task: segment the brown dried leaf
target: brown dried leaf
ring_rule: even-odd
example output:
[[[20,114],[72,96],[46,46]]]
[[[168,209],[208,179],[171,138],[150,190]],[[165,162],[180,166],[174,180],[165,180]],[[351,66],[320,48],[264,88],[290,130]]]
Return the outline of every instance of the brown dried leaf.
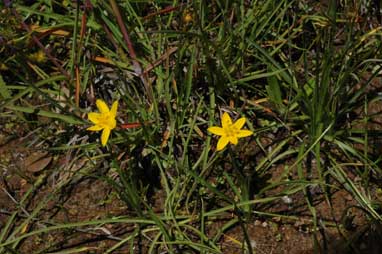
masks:
[[[47,167],[52,160],[52,158],[50,155],[49,157],[47,152],[34,152],[25,159],[24,164],[26,170],[30,172],[35,173],[41,171]]]
[[[38,172],[44,169],[48,166],[52,159],[52,157],[48,157],[37,161],[30,165],[26,168],[29,172],[34,172],[32,173]]]

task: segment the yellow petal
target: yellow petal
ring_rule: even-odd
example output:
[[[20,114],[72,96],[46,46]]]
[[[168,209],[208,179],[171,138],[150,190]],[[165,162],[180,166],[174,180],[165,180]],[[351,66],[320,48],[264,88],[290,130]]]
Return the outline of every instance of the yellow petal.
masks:
[[[116,126],[116,122],[115,118],[110,118],[107,124],[107,125],[111,130],[115,128]]]
[[[215,126],[211,126],[213,127],[209,127],[207,130],[213,134],[221,136],[225,134],[223,133],[225,133],[223,128]]]
[[[108,107],[104,101],[100,99],[97,99],[96,102],[97,107],[101,113],[107,113],[109,112],[109,108]]]
[[[235,129],[240,130],[244,125],[246,121],[246,119],[247,118],[243,117],[239,119],[234,123],[234,128],[237,128]]]
[[[226,112],[224,112],[222,118],[221,122],[223,130],[224,129],[228,127],[228,126],[232,124],[232,121],[228,113]]]
[[[88,113],[88,119],[95,124],[98,124],[99,122],[99,120],[101,116],[101,114],[92,112],[90,113]]]
[[[228,139],[230,143],[235,144],[233,145],[237,145],[238,141],[238,138],[235,136],[230,136]]]
[[[92,126],[88,128],[87,129],[87,130],[92,131],[99,131],[103,129],[103,127],[99,125],[96,125]]]
[[[226,136],[222,136],[219,140],[217,144],[217,151],[219,151],[223,149],[224,149],[224,148],[228,143],[229,141],[227,137]]]
[[[249,130],[240,130],[238,134],[236,136],[239,138],[245,137],[253,135],[253,132]]]
[[[110,112],[114,119],[116,117],[118,108],[118,101],[114,101],[116,102],[113,102],[112,107]]]
[[[109,138],[111,130],[108,128],[104,128],[101,136],[101,142],[102,146],[105,146]]]

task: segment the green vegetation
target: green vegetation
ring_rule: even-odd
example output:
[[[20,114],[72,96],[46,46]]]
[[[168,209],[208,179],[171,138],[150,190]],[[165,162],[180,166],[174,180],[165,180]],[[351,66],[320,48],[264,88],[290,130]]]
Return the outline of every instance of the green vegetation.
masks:
[[[9,134],[2,139],[0,147],[22,136],[21,146],[49,154],[50,160],[36,166],[34,172],[13,171],[0,159],[4,184],[16,173],[27,182],[25,192],[11,193],[6,183],[1,190],[14,199],[14,208],[0,221],[0,253],[24,253],[25,246],[34,246],[33,253],[116,253],[120,250],[132,253],[229,253],[222,245],[231,229],[236,228],[241,232],[229,242],[237,247],[237,253],[256,253],[262,249],[254,245],[247,228],[257,220],[279,219],[281,224],[304,220],[312,236],[315,251],[323,250],[322,232],[332,227],[343,236],[349,248],[355,251],[354,238],[346,237],[344,232],[353,218],[350,212],[353,208],[365,218],[363,222],[378,226],[382,218],[379,183],[382,177],[380,139],[382,123],[381,81],[382,63],[381,24],[378,20],[379,13],[372,3],[366,6],[358,1],[309,1],[277,0],[151,1],[147,0],[125,1],[107,0],[63,1],[40,0],[34,1],[4,1],[0,19],[0,129]],[[46,215],[49,210],[61,211],[70,197],[68,191],[86,181],[89,189],[96,179],[111,189],[99,203],[116,202],[125,209],[121,212],[81,218],[57,219],[54,214]],[[221,118],[226,111],[234,122],[244,116],[246,120],[245,128],[253,132],[252,136],[240,138],[237,145],[229,144],[219,152],[216,148],[219,137],[206,131],[210,126],[221,126]],[[101,133],[87,131],[94,123],[98,131],[101,127],[88,119],[88,113],[97,112],[96,99],[104,100],[109,107],[118,100],[117,125],[101,144]],[[57,240],[46,241],[47,237],[63,232],[66,236],[95,228],[102,229],[98,235],[111,241],[103,249],[86,244],[66,245]],[[340,211],[341,216],[334,218],[334,194],[341,191],[351,197],[354,203]],[[108,233],[108,226],[122,226],[129,229],[118,234]],[[305,209],[304,214],[293,209],[279,209],[281,203],[292,208],[294,203]],[[317,207],[318,202],[325,202],[328,208],[325,217]]]

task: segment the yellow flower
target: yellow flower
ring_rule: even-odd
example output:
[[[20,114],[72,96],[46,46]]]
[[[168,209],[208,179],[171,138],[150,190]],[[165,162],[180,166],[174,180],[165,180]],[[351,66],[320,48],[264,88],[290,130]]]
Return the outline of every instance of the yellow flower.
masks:
[[[193,17],[191,12],[190,11],[186,11],[185,13],[184,11],[183,18],[183,22],[187,24],[193,21]]]
[[[238,139],[240,138],[249,136],[253,134],[253,132],[249,130],[241,130],[241,129],[244,125],[246,121],[246,120],[245,116],[239,119],[234,123],[233,124],[232,120],[227,112],[225,112],[222,117],[221,123],[222,127],[213,126],[208,128],[208,131],[216,135],[217,135],[221,136],[217,144],[217,151],[219,151],[223,149],[228,143],[231,143],[235,145],[238,143]]]
[[[10,69],[3,63],[0,63],[0,70],[3,71]]]
[[[28,55],[28,57],[29,59],[38,63],[41,63],[46,62],[47,59],[44,51],[42,50],[40,50],[36,52]]]
[[[116,117],[118,106],[118,101],[116,101],[112,104],[111,111],[106,104],[103,100],[97,99],[96,103],[97,107],[100,112],[101,113],[96,113],[92,112],[88,114],[88,118],[93,124],[94,122],[94,126],[87,128],[87,130],[92,131],[98,131],[103,130],[101,137],[101,142],[102,146],[105,146],[107,142],[110,135],[112,128],[113,130],[116,126]]]

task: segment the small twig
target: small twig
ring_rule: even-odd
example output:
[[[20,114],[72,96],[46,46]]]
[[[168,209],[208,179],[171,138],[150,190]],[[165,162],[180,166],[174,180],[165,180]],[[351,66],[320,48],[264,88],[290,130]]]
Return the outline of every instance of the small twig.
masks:
[[[148,97],[150,101],[153,101],[153,97],[150,85],[150,82],[148,82],[147,73],[144,73],[140,64],[137,59],[137,56],[135,52],[134,48],[127,31],[126,27],[124,23],[120,12],[117,4],[115,0],[110,0],[110,3],[115,16],[116,16],[117,22],[119,26],[128,49],[130,57],[132,58],[132,61],[134,72],[137,76],[139,76],[146,90],[147,94]]]
[[[29,217],[30,215],[28,211],[22,206],[21,205],[6,189],[2,187],[3,188],[1,188],[6,195],[18,206],[25,215]]]
[[[111,42],[116,50],[118,49],[118,47],[117,43],[113,37],[112,34],[108,28],[104,23],[102,23],[102,27],[106,34],[107,39]]]
[[[79,79],[81,79],[79,71],[79,68],[77,64],[75,67],[76,84],[75,95],[75,102],[77,107],[79,107],[80,94],[80,90],[81,84],[80,86],[81,80]]]
[[[76,45],[77,39],[77,22],[76,22],[76,26],[74,28],[74,40],[73,47],[74,57],[73,57],[75,72],[76,87],[75,88],[75,102],[77,107],[79,107],[80,96],[81,80],[79,64],[79,52],[81,52],[83,41],[86,31],[87,19],[87,15],[88,11],[93,9],[92,3],[88,0],[84,2],[83,10],[84,10],[82,14],[81,21],[80,36],[78,45]],[[80,4],[78,0],[77,2],[76,11],[76,21],[79,19]]]
[[[156,12],[152,13],[150,13],[144,17],[142,18],[145,20],[149,19],[155,16],[169,13],[177,10],[181,8],[187,4],[183,3],[177,6],[168,6]]]
[[[149,64],[146,68],[143,73],[146,74],[159,65],[165,60],[169,58],[171,54],[175,53],[178,49],[178,47],[173,47],[169,49],[162,55],[153,63]]]
[[[137,57],[133,46],[124,23],[120,12],[116,2],[114,1],[116,0],[110,0],[110,3],[117,20],[117,22],[121,30],[123,37],[125,41],[130,55],[132,59],[134,70],[137,75],[141,76],[142,72],[142,69],[138,61],[137,62]]]

